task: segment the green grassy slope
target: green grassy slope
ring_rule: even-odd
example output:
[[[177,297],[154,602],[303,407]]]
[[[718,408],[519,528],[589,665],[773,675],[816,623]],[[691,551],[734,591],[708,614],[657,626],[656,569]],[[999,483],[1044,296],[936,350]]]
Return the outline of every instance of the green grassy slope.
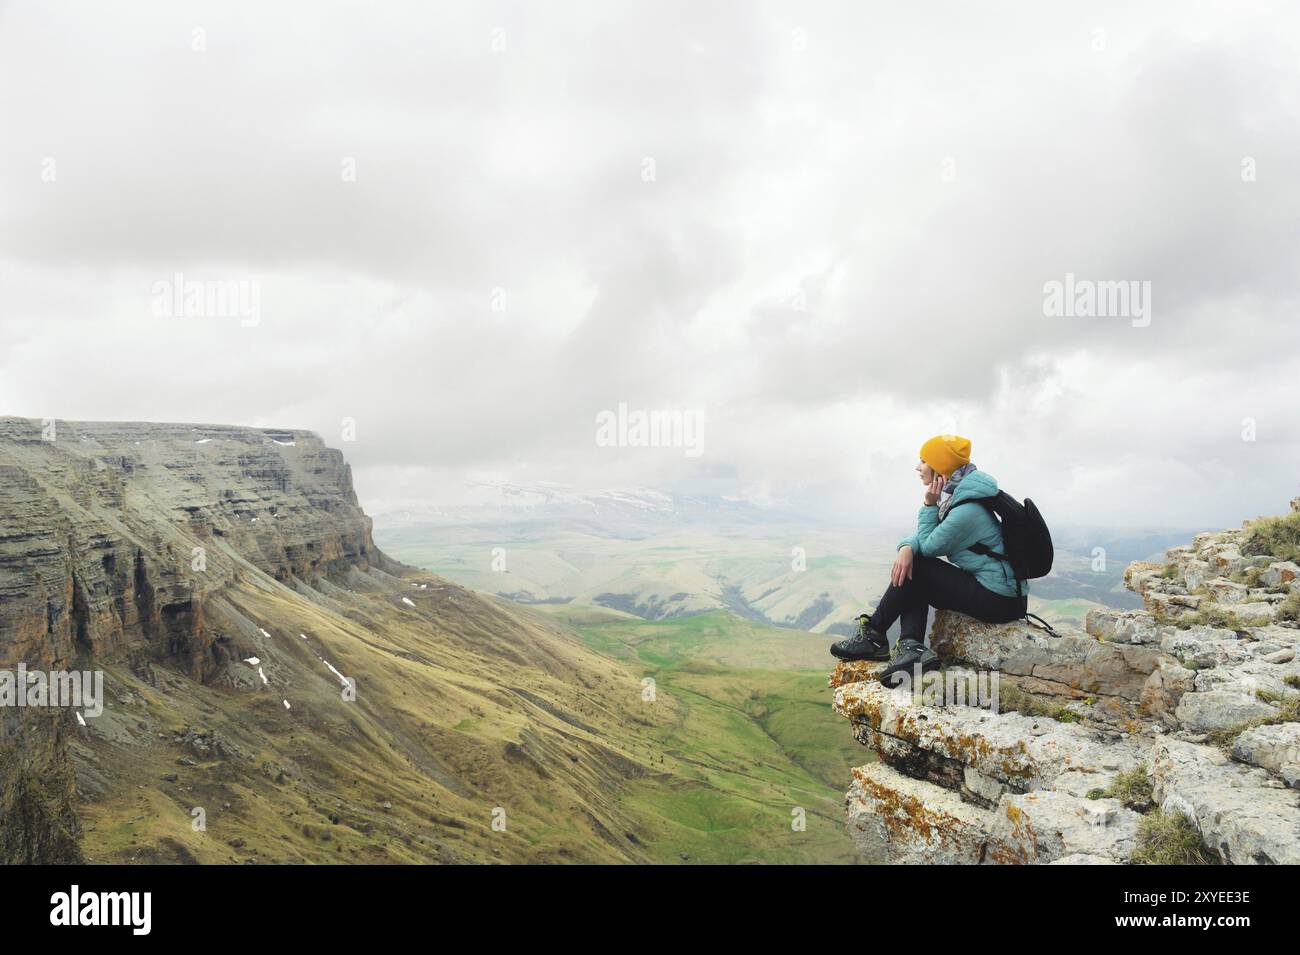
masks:
[[[638,683],[624,668],[587,649],[563,627],[418,573],[405,579],[354,571],[345,587],[292,589],[257,578],[230,590],[209,609],[211,622],[226,635],[237,661],[208,686],[158,666],[105,666],[109,705],[74,742],[87,858],[95,862],[447,862],[650,861],[638,842],[636,820],[616,803],[625,786],[657,771],[632,753],[647,730],[679,719],[671,699],[649,712],[640,705]],[[356,700],[348,703],[330,666],[356,680]],[[194,809],[203,809],[205,827],[193,826]],[[498,808],[506,825],[492,827]]]
[[[685,857],[704,862],[856,862],[854,850],[844,832],[842,790],[851,768],[867,756],[845,733],[842,720],[831,712],[825,674],[828,667],[825,638],[754,624],[721,611],[683,619],[655,622],[590,608],[560,607],[546,610],[573,628],[591,648],[622,662],[643,681],[652,680],[655,696],[675,703],[682,717],[668,725],[649,728],[646,737],[670,776],[636,781],[620,804],[645,826],[647,850],[663,862]]]
[[[161,667],[108,665],[109,706],[74,743],[86,856],[93,862],[313,862],[853,862],[854,849],[844,830],[841,798],[850,765],[864,756],[830,712],[823,638],[757,626],[722,613],[654,624],[601,610],[523,608],[468,592],[416,571],[403,577],[354,572],[343,586],[286,587],[253,575],[209,606],[210,623],[224,634],[235,661],[213,683],[203,686]],[[357,701],[344,703],[332,666],[358,682]],[[507,813],[503,832],[491,826],[498,807]],[[796,832],[791,811],[801,811],[807,825]],[[196,807],[205,813],[205,828],[192,825]],[[655,680],[653,699],[644,694],[646,678]]]

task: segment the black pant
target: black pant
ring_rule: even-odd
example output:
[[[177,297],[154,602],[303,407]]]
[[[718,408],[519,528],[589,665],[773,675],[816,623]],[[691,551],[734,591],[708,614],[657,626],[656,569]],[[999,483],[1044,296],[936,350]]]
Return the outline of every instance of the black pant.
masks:
[[[1023,617],[1027,609],[1027,597],[1009,597],[994,592],[979,584],[973,575],[944,560],[925,556],[914,559],[912,577],[904,580],[901,586],[889,585],[871,618],[872,627],[885,634],[896,620],[900,620],[900,638],[923,642],[929,608],[954,610],[989,623],[1006,623]]]

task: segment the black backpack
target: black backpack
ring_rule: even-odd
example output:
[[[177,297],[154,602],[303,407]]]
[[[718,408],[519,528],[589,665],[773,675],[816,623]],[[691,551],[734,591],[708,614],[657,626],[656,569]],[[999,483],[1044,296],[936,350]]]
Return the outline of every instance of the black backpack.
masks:
[[[962,503],[977,503],[983,506],[1000,525],[1003,538],[1003,552],[999,554],[980,542],[972,546],[971,551],[1007,562],[1015,574],[1018,593],[1022,581],[1043,577],[1051,571],[1054,554],[1050,533],[1041,513],[1028,497],[1022,504],[1005,491],[1000,491],[997,495]]]

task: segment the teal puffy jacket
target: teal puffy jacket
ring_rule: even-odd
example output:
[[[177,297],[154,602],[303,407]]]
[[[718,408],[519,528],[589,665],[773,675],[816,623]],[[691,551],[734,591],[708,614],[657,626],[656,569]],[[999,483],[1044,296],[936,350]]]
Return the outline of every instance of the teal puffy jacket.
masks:
[[[978,554],[968,548],[981,542],[995,552],[1002,553],[1003,539],[999,524],[984,506],[965,502],[996,495],[998,490],[997,480],[985,472],[976,469],[959,481],[953,494],[953,503],[944,520],[939,521],[939,508],[935,506],[921,507],[916,533],[900,542],[898,546],[910,545],[915,557],[945,557],[957,567],[973,575],[986,589],[1005,596],[1017,596],[1016,581],[1009,564],[991,556]],[[1021,593],[1027,595],[1029,590],[1028,582],[1022,582]]]

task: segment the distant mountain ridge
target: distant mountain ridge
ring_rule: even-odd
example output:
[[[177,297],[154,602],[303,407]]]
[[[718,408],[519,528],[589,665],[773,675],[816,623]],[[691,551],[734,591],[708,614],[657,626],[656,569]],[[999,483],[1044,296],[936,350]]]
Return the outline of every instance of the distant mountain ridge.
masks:
[[[670,493],[646,488],[595,491],[552,485],[481,484],[483,503],[431,511],[392,511],[379,514],[376,531],[387,550],[466,585],[526,604],[571,602],[614,608],[654,621],[723,609],[772,626],[837,634],[850,632],[854,616],[871,605],[884,587],[895,543],[907,530],[833,522],[784,506],[763,506],[730,497]],[[1122,588],[1121,573],[1127,562],[1157,554],[1187,535],[1181,530],[1085,529],[1057,528],[1058,560],[1054,574],[1033,584],[1037,613],[1081,624],[1086,610],[1101,606],[1134,607],[1138,599]]]
[[[571,529],[578,527],[608,536],[626,535],[634,540],[669,527],[711,522],[763,524],[798,518],[797,512],[778,506],[761,506],[737,497],[680,493],[641,487],[597,489],[585,489],[552,483],[467,482],[473,502],[450,506],[398,507],[376,510],[375,517],[386,526],[399,527],[418,524],[436,527],[515,525],[534,527],[549,526]]]

